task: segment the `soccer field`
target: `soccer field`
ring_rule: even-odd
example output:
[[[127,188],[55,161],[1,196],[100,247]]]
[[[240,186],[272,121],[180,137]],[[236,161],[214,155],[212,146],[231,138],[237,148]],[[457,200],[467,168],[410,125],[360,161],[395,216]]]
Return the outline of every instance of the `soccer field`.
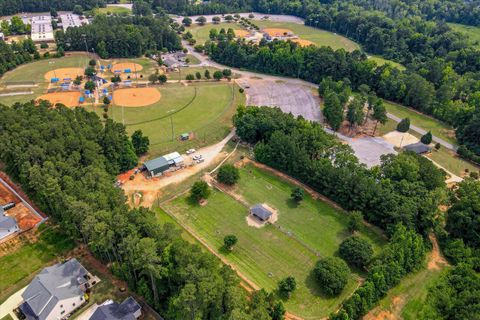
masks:
[[[292,274],[297,280],[298,288],[286,303],[287,310],[306,319],[319,319],[336,310],[342,301],[353,292],[359,282],[359,275],[352,272],[348,284],[339,297],[328,297],[322,294],[310,272],[319,258],[334,255],[341,241],[349,235],[346,229],[346,216],[323,202],[314,200],[308,196],[298,207],[291,202],[290,195],[293,186],[262,170],[251,166],[241,169],[241,179],[233,191],[250,205],[257,203],[266,203],[279,211],[279,220],[274,224],[258,229],[247,225],[248,208],[228,195],[217,190],[213,191],[206,206],[202,207],[190,204],[186,196],[180,197],[166,204],[165,209],[177,219],[179,223],[193,230],[195,234],[205,240],[211,248],[223,256],[256,285],[271,291],[275,290],[279,280]],[[385,241],[372,231],[364,229],[360,234],[371,242],[377,252]],[[235,234],[239,240],[233,251],[228,253],[222,250],[223,237],[228,234]]]

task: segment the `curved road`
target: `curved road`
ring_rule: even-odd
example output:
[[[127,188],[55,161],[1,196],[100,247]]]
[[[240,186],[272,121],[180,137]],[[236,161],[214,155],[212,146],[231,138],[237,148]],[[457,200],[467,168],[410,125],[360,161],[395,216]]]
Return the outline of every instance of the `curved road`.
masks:
[[[295,78],[284,77],[258,73],[242,70],[219,64],[209,59],[209,57],[194,51],[192,46],[191,46],[185,41],[183,41],[184,47],[188,49],[190,53],[202,62],[198,66],[206,66],[215,67],[220,69],[229,68],[237,74],[247,78],[257,78],[261,77],[262,80],[267,80],[278,83],[280,82],[287,85],[291,85],[308,87],[316,90],[318,86],[310,82]],[[319,107],[317,105],[316,111],[312,110],[311,106],[303,106],[308,108],[296,113],[308,119],[321,122],[322,118]],[[440,138],[433,136],[433,141],[447,148],[456,151],[458,147]],[[414,125],[410,125],[410,129],[419,134],[423,135],[427,133],[427,131]],[[398,123],[402,120],[402,119],[391,113],[387,113],[388,118]],[[271,95],[271,92],[264,92],[267,97]],[[286,112],[292,111],[290,110]]]

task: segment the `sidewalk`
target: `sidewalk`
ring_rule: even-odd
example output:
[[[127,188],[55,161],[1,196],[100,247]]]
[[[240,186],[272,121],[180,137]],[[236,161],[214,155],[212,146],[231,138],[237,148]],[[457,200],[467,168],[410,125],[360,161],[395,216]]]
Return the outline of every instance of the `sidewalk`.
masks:
[[[12,295],[1,305],[0,306],[0,319],[8,315],[9,313],[12,318],[16,320],[18,319],[13,312],[13,310],[19,306],[22,303],[23,299],[21,295],[25,291],[26,287],[24,287]]]

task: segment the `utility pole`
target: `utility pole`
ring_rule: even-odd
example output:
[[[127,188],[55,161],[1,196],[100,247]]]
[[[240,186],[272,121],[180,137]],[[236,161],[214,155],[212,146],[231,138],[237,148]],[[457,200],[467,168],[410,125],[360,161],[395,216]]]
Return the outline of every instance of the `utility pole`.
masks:
[[[174,130],[173,123],[172,114],[170,117],[171,122],[170,120],[171,124],[171,136],[172,134],[171,139],[172,143],[174,140]]]

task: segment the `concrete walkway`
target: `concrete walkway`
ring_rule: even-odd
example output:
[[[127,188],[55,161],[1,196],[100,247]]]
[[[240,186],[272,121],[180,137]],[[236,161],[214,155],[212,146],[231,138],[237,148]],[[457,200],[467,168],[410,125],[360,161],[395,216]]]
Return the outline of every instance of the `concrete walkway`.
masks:
[[[26,287],[25,285],[25,287],[21,289],[12,295],[1,305],[0,306],[0,319],[8,315],[9,314],[14,319],[18,319],[13,312],[13,310],[19,306],[22,303],[23,299],[21,295],[25,291]]]

